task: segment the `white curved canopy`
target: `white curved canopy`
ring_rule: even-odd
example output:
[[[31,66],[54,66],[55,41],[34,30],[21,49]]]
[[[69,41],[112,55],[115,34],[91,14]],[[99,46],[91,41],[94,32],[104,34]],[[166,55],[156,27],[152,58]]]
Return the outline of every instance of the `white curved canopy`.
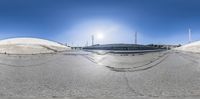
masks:
[[[182,46],[176,49],[179,50],[185,51],[196,52],[200,52],[200,41],[195,41],[197,42],[193,42]]]
[[[37,38],[9,38],[11,39],[0,40],[0,53],[4,53],[17,54],[29,54],[44,53],[48,53],[60,51],[68,50],[71,48],[66,46],[65,46],[56,42],[51,41]]]

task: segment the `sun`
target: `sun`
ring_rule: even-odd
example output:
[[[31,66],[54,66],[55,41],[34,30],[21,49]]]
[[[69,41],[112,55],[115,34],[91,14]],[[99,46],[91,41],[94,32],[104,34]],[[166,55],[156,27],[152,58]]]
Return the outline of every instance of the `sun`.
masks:
[[[105,36],[101,33],[98,33],[97,35],[97,39],[103,39],[104,37]]]

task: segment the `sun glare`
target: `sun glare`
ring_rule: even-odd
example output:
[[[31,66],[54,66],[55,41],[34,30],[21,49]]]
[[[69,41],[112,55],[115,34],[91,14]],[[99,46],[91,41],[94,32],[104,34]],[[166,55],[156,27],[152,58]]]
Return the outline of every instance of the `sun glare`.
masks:
[[[104,37],[105,36],[101,33],[98,33],[97,35],[97,39],[103,39]]]

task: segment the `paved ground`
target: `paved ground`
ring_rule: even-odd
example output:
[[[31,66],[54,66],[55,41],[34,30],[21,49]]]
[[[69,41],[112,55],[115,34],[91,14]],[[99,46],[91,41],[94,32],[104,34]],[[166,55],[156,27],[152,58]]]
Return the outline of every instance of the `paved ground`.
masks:
[[[111,54],[99,55],[83,52],[68,52],[56,54],[25,55],[0,55],[0,97],[7,99],[28,99],[26,98],[35,99],[45,99],[49,98],[68,99],[141,99],[200,99],[200,54],[170,51],[167,51],[165,52],[156,52],[145,54],[137,54],[121,55]]]

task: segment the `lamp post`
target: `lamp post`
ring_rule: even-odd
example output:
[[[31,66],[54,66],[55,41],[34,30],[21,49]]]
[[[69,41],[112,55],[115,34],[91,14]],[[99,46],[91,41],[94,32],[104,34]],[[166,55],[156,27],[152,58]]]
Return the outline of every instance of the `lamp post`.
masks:
[[[92,43],[92,47],[94,44],[94,35],[92,35],[91,37]]]
[[[188,34],[188,38],[190,44],[191,41],[191,29],[189,27]]]
[[[135,35],[135,44],[137,44],[137,33],[136,31],[134,37]]]

